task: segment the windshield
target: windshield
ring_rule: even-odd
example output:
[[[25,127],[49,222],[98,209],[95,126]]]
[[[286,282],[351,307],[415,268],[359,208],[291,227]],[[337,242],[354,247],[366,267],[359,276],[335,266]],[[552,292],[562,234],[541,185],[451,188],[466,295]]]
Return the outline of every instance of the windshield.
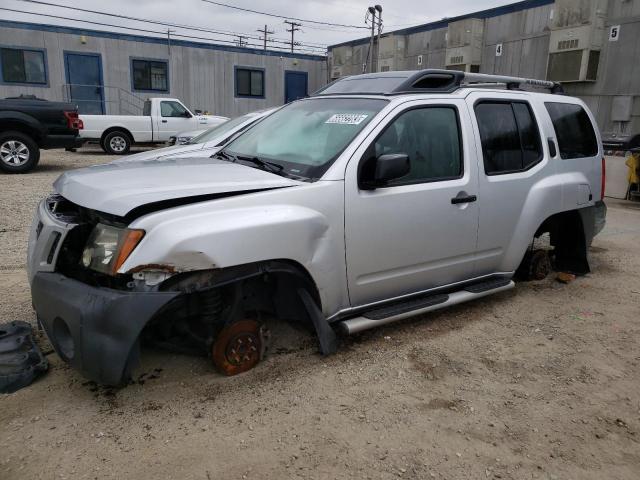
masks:
[[[225,152],[240,158],[257,158],[282,166],[282,173],[301,177],[320,178],[338,156],[356,136],[387,103],[387,100],[356,98],[317,98],[297,101],[286,106],[269,116],[233,141],[225,148]]]
[[[247,114],[225,122],[217,126],[207,130],[199,135],[191,139],[189,143],[194,144],[204,143],[226,135],[233,132],[238,127],[252,118],[256,120],[260,118],[254,114]]]

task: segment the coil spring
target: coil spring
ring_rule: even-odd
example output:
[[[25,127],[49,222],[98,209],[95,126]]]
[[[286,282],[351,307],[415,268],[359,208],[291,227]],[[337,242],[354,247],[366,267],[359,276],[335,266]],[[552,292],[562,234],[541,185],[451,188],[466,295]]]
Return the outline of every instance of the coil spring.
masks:
[[[215,324],[221,321],[222,313],[224,306],[221,292],[219,288],[215,288],[210,290],[200,293],[200,310],[202,321],[207,324]]]

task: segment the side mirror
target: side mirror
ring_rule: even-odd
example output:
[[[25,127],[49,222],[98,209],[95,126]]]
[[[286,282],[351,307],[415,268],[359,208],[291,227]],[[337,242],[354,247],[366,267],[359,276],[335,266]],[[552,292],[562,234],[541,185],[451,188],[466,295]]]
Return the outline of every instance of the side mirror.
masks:
[[[192,116],[190,112],[186,111],[183,114],[184,117],[187,118],[191,118]]]
[[[378,157],[372,157],[364,162],[361,168],[359,182],[360,189],[369,190],[385,186],[389,181],[397,179],[407,175],[410,171],[410,160],[408,155],[403,153],[397,154],[385,154]]]
[[[202,115],[203,113],[203,111],[198,109],[197,109],[193,112],[197,115]]]

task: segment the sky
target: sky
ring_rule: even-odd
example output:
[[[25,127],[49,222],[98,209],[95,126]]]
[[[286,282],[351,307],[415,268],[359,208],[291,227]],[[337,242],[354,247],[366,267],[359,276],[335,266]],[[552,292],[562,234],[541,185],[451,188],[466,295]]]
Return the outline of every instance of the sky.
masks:
[[[261,33],[255,31],[266,26],[275,33],[267,37],[274,41],[268,44],[268,49],[289,48],[286,43],[290,38],[284,19],[266,16],[259,13],[245,12],[200,0],[40,0],[35,3],[22,0],[0,0],[0,18],[38,23],[61,25],[155,36],[166,36],[167,28],[171,29],[172,38],[194,41],[212,41],[225,44],[237,44],[239,37],[233,34],[243,34],[248,47],[262,46]],[[323,53],[329,45],[369,36],[369,30],[355,27],[365,27],[365,15],[367,8],[375,3],[365,0],[264,0],[260,2],[249,0],[221,0],[217,2],[247,9],[302,19],[300,31],[295,32],[295,40],[302,44],[295,49],[307,53]],[[383,33],[395,30],[511,3],[516,0],[386,0],[377,0],[382,7]],[[84,12],[77,9],[99,11],[158,22],[154,24]],[[338,24],[345,26],[332,26],[309,22],[309,20]],[[53,17],[63,17],[94,22],[88,23]],[[62,8],[44,4],[58,4],[75,8]],[[15,11],[42,14],[35,15]]]

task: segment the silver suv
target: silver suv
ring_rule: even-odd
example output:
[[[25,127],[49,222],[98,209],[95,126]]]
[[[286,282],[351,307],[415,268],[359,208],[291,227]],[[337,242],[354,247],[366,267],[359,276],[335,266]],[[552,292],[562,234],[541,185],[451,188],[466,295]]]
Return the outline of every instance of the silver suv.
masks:
[[[116,385],[127,379],[138,358],[140,340],[180,351],[207,354],[222,373],[237,374],[255,366],[265,354],[268,333],[264,325],[265,316],[307,323],[315,329],[324,355],[336,350],[336,329],[347,334],[512,288],[514,272],[528,259],[533,238],[549,233],[554,268],[580,275],[589,272],[587,248],[604,224],[602,147],[593,117],[581,100],[562,95],[560,86],[550,82],[436,70],[361,75],[337,80],[310,98],[293,102],[260,121],[211,158],[175,159],[118,162],[65,173],[54,183],[55,193],[39,204],[30,237],[28,265],[34,308],[58,354],[90,379]]]

